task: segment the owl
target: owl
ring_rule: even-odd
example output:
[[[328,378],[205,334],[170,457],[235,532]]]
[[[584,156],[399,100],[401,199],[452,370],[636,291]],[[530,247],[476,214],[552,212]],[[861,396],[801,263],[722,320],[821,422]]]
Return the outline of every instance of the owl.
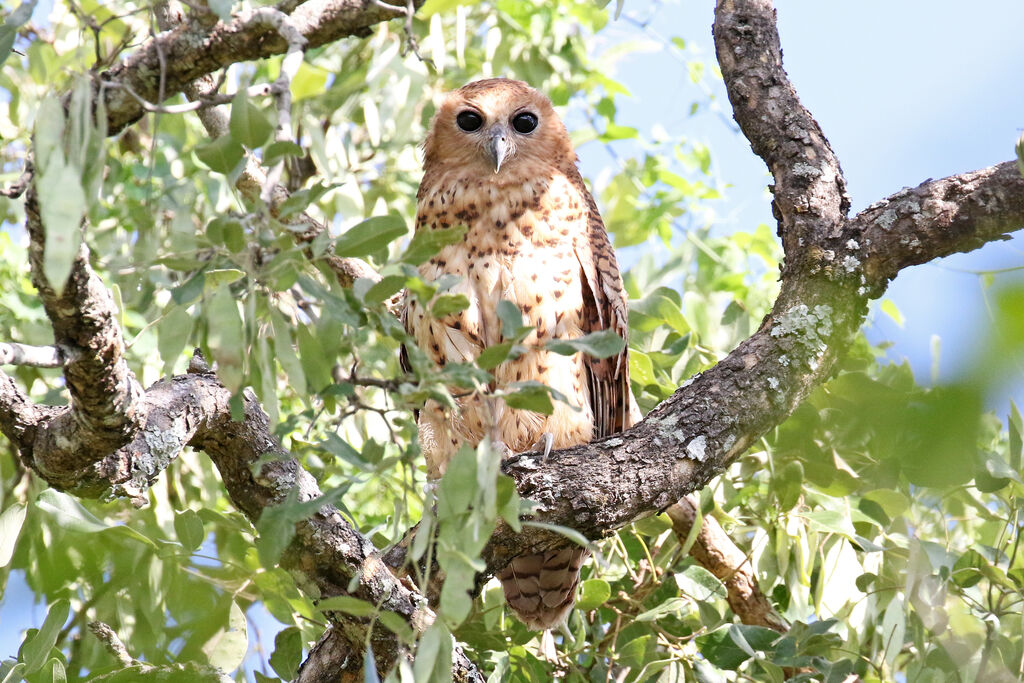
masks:
[[[467,296],[469,307],[436,319],[418,300],[407,296],[403,312],[404,326],[437,365],[474,360],[487,347],[504,342],[497,305],[503,300],[516,304],[532,331],[523,344],[529,351],[494,368],[491,392],[528,379],[543,383],[567,397],[568,403],[556,402],[551,415],[511,408],[489,391],[460,396],[454,409],[431,401],[419,412],[418,431],[430,478],[439,478],[462,444],[476,445],[487,436],[507,452],[527,452],[540,442],[557,450],[623,431],[636,418],[631,410],[627,351],[601,360],[579,353],[568,357],[545,350],[544,343],[556,339],[573,339],[595,331],[610,330],[627,339],[627,308],[618,264],[594,200],[583,183],[570,137],[548,98],[523,82],[501,78],[475,81],[447,95],[436,114],[424,146],[424,175],[418,191],[417,232],[466,227],[465,237],[420,266],[419,272],[426,282],[453,275],[459,280],[448,292]],[[554,628],[571,609],[586,549],[571,546],[516,558],[498,574],[509,606],[526,625],[537,630]]]

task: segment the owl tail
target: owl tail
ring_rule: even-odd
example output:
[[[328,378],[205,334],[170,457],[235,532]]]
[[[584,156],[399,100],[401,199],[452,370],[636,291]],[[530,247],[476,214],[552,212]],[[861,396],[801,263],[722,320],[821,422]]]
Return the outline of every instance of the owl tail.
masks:
[[[580,575],[580,567],[589,554],[586,549],[576,546],[571,546],[536,554],[518,556],[496,576],[502,584],[507,602],[522,622],[530,628],[536,630],[545,630],[554,628],[563,620],[575,601],[575,591]]]

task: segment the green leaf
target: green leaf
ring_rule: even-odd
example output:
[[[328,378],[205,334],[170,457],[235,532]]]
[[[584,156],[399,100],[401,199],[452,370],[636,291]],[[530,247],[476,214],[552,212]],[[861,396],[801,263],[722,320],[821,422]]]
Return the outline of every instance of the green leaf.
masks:
[[[80,533],[94,533],[106,531],[122,535],[150,546],[156,549],[157,545],[151,538],[128,526],[112,526],[101,521],[84,508],[78,500],[67,494],[51,489],[46,489],[40,493],[36,500],[37,508],[54,516],[62,528]]]
[[[193,323],[192,317],[184,306],[176,305],[171,303],[157,325],[158,352],[166,367],[173,368],[173,364],[181,359],[183,351],[191,334]]]
[[[377,253],[383,249],[391,242],[407,233],[407,226],[402,218],[394,215],[372,217],[353,227],[338,237],[335,243],[335,253],[342,257],[365,257]]]
[[[534,411],[542,414],[549,415],[553,412],[554,407],[551,399],[552,389],[538,382],[530,381],[512,383],[507,387],[511,392],[503,395],[504,402],[511,408]]]
[[[670,598],[651,609],[635,617],[634,621],[638,622],[655,621],[660,618],[671,615],[679,616],[693,611],[693,604],[691,600],[686,598]]]
[[[245,363],[248,347],[245,330],[236,298],[226,286],[218,289],[208,301],[206,315],[209,327],[207,341],[211,355],[217,364],[217,376],[234,395],[244,386],[245,372]]]
[[[24,0],[19,7],[9,13],[2,27],[0,27],[0,67],[11,53],[17,34],[17,29],[29,20],[38,0]]]
[[[24,662],[19,662],[11,668],[0,682],[1,683],[18,683],[23,680],[24,675],[26,671],[26,666]]]
[[[498,302],[497,309],[497,314],[502,324],[502,334],[505,339],[515,339],[524,328],[523,322],[522,313],[518,306],[513,302],[503,299]]]
[[[265,166],[272,166],[283,159],[289,157],[301,158],[305,156],[305,150],[299,145],[294,142],[286,140],[272,142],[264,148],[262,155],[262,160]]]
[[[220,287],[229,285],[245,277],[246,273],[244,271],[236,269],[212,269],[205,272],[204,290],[208,293]]]
[[[674,578],[680,590],[685,594],[700,602],[704,602],[719,598],[725,599],[728,594],[727,590],[720,580],[707,570],[697,565],[691,565],[682,572],[675,574]]]
[[[252,149],[260,147],[268,140],[273,132],[273,126],[259,107],[250,100],[245,89],[240,89],[236,94],[232,103],[229,123],[231,136],[235,140]]]
[[[231,600],[229,604],[226,622],[225,626],[214,635],[202,648],[211,666],[218,667],[224,671],[233,671],[241,664],[248,649],[248,642],[247,623],[244,613],[235,601]]]
[[[467,232],[466,226],[458,225],[446,229],[432,230],[420,230],[415,233],[406,250],[399,260],[412,265],[419,265],[440,252],[443,247],[460,242]]]
[[[230,135],[224,135],[208,143],[195,147],[195,155],[202,163],[212,170],[226,175],[232,172],[243,158],[245,153],[243,147]]]
[[[14,503],[0,514],[0,568],[4,567],[11,561],[21,529],[25,520],[27,507],[23,504]]]
[[[476,362],[479,367],[485,370],[493,369],[509,358],[515,345],[513,342],[505,342],[499,344],[493,345],[487,348],[477,357]]]
[[[262,565],[269,569],[276,565],[285,548],[290,544],[295,534],[295,524],[313,515],[324,506],[336,503],[348,488],[339,487],[325,491],[323,496],[303,502],[297,502],[297,490],[290,489],[286,499],[277,504],[264,508],[256,525],[258,535],[256,543],[258,556]]]
[[[603,330],[591,333],[579,338],[570,340],[566,339],[550,340],[546,345],[547,349],[561,355],[571,355],[577,352],[583,352],[593,357],[600,359],[611,357],[623,351],[627,343],[614,330]]]
[[[36,502],[38,508],[54,516],[60,526],[66,529],[81,533],[94,533],[107,530],[111,527],[94,516],[80,504],[78,500],[69,495],[53,489],[46,489],[38,495]]]
[[[338,611],[355,616],[362,617],[372,615],[378,610],[372,603],[356,598],[349,596],[340,595],[320,600],[317,604],[317,608],[324,612],[331,611]]]
[[[194,510],[186,509],[182,511],[175,513],[174,526],[177,537],[179,541],[185,548],[191,552],[196,551],[202,544],[205,538],[205,534],[202,520]]]
[[[581,585],[577,602],[577,608],[584,611],[592,610],[604,604],[611,597],[611,587],[607,580],[601,579],[586,579]]]
[[[67,678],[65,668],[63,662],[56,657],[52,657],[47,663],[47,667],[49,670],[49,680],[53,683],[66,683]]]
[[[34,636],[26,642],[21,651],[21,657],[25,665],[25,674],[31,674],[41,669],[48,658],[51,650],[54,646],[61,629],[67,620],[70,609],[70,602],[66,599],[61,599],[51,605],[43,624]]]
[[[276,634],[274,641],[274,650],[269,659],[269,663],[274,670],[282,679],[291,680],[296,676],[301,659],[303,644],[302,632],[296,627],[292,626],[284,629]]]
[[[826,510],[817,510],[804,513],[801,515],[809,521],[811,528],[822,532],[839,534],[848,538],[852,539],[856,534],[849,516],[838,511]]]
[[[885,661],[891,670],[902,648],[906,630],[906,616],[902,597],[897,595],[890,602],[885,611],[882,622],[881,635]]]
[[[81,225],[88,203],[81,182],[79,171],[70,165],[52,163],[37,180],[40,215],[45,231],[44,273],[51,287],[60,294],[70,274],[81,243]]]
[[[296,329],[299,351],[299,356],[308,388],[317,391],[322,391],[327,387],[332,384],[333,380],[331,373],[333,360],[328,358],[321,342],[306,325],[301,325]]]
[[[413,666],[413,679],[419,683],[448,683],[451,679],[451,654],[452,637],[442,621],[438,619],[429,627],[420,640]]]
[[[431,307],[431,315],[435,318],[439,319],[451,314],[459,312],[468,308],[470,304],[469,299],[463,294],[446,294],[437,297]]]

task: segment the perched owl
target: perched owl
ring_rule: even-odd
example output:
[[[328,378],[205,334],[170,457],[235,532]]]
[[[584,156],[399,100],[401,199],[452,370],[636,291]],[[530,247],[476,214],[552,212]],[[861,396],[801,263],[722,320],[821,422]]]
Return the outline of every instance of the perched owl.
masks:
[[[627,338],[627,308],[616,259],[596,206],[581,177],[569,135],[547,97],[522,82],[504,79],[475,81],[447,95],[435,117],[424,147],[424,176],[418,192],[417,231],[445,230],[462,224],[469,228],[462,242],[448,246],[419,269],[427,282],[449,274],[462,279],[449,291],[466,295],[470,303],[465,310],[437,319],[409,296],[402,316],[407,329],[438,365],[475,359],[487,347],[504,342],[497,306],[502,299],[515,303],[534,330],[523,344],[532,350],[493,369],[495,390],[517,381],[537,380],[566,395],[572,406],[557,401],[551,416],[507,407],[500,398],[475,395],[460,397],[453,411],[429,401],[418,417],[419,437],[430,477],[439,478],[462,443],[476,445],[487,435],[513,452],[523,452],[544,441],[554,448],[565,448],[621,431],[632,424],[627,352],[600,360],[581,354],[561,356],[538,347],[552,339],[571,339],[608,328]],[[509,605],[526,625],[539,630],[557,626],[571,607],[586,550],[573,546],[518,558],[498,574]]]

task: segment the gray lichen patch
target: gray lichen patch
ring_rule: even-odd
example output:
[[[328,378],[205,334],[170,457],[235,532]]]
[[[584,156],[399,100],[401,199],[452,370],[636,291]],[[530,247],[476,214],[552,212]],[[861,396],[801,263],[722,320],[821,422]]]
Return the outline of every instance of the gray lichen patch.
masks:
[[[776,320],[771,331],[772,337],[791,337],[802,345],[815,351],[826,344],[832,332],[832,307],[826,304],[820,304],[811,309],[805,304],[798,304],[783,312]]]
[[[707,459],[708,455],[707,450],[707,441],[705,435],[699,435],[690,441],[686,446],[686,451],[689,458],[702,462]]]

